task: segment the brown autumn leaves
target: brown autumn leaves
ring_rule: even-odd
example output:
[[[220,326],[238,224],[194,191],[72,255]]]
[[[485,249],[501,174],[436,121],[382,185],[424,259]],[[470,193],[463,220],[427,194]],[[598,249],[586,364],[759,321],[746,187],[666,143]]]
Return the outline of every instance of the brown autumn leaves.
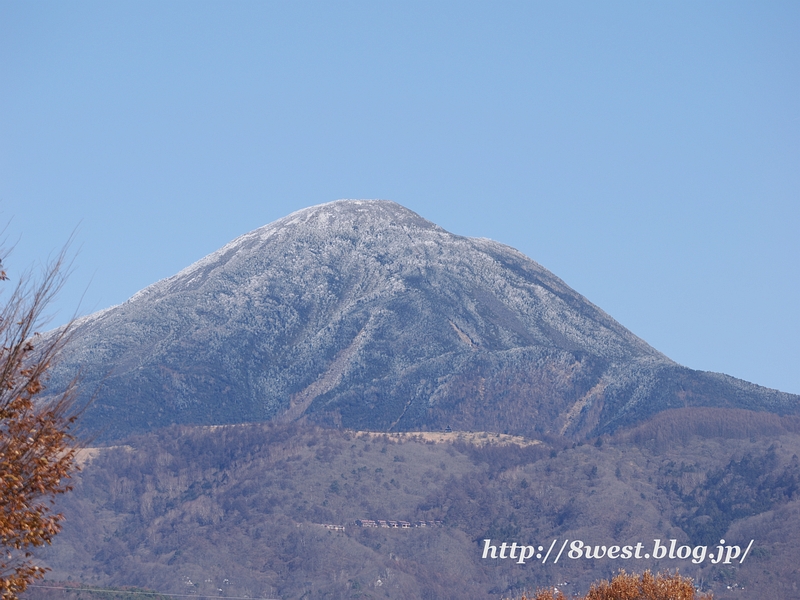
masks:
[[[622,571],[609,582],[605,580],[594,584],[585,596],[575,597],[575,600],[714,600],[711,594],[698,595],[691,579],[681,576],[677,573],[659,573],[654,575],[647,571],[640,576]],[[549,589],[540,591],[533,597],[523,596],[521,600],[566,600],[566,596]]]
[[[44,576],[45,569],[33,563],[31,549],[50,542],[60,529],[62,515],[51,512],[55,495],[68,491],[71,487],[64,483],[75,468],[76,441],[69,431],[77,416],[74,410],[74,384],[64,393],[55,398],[44,398],[46,372],[67,340],[69,326],[45,338],[38,335],[36,328],[41,325],[43,311],[63,283],[64,251],[45,270],[40,282],[35,282],[29,277],[22,277],[0,308],[0,553],[0,599],[9,600],[17,597],[33,579]],[[0,285],[6,286],[8,277],[0,264]]]

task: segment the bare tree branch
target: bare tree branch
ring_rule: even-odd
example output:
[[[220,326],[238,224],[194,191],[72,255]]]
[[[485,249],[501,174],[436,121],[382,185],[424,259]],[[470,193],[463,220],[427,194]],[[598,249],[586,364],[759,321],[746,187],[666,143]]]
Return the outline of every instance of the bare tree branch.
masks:
[[[65,281],[66,247],[46,267],[38,282],[29,274],[23,275],[0,310],[0,551],[0,598],[7,600],[15,599],[33,579],[43,576],[45,569],[33,563],[31,549],[49,543],[61,528],[63,516],[52,512],[55,496],[71,489],[65,482],[76,469],[75,457],[78,447],[70,429],[78,416],[75,407],[76,380],[56,397],[43,400],[47,372],[67,342],[72,330],[71,323],[44,338],[36,332],[42,324],[43,312]],[[8,279],[0,265],[0,281]]]

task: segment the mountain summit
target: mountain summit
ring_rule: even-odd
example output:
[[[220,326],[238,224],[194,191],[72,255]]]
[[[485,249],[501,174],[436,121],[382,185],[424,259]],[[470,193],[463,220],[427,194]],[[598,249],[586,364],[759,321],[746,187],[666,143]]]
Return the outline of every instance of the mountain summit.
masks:
[[[796,414],[800,398],[717,374],[694,371],[678,365],[642,341],[547,270],[514,249],[493,241],[454,235],[394,202],[373,200],[343,200],[301,210],[240,237],[172,277],[149,286],[122,304],[81,319],[49,386],[56,391],[79,368],[85,390],[99,390],[81,422],[107,440],[173,423],[216,424],[275,419],[307,419],[325,425],[387,431],[452,429],[497,431],[532,436],[545,433],[585,436],[636,423],[664,409],[689,406],[725,406]]]

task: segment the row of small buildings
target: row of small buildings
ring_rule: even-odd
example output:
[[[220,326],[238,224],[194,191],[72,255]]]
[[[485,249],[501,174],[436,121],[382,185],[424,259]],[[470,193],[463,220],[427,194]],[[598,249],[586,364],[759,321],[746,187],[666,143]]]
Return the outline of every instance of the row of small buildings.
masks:
[[[413,528],[426,528],[439,527],[443,526],[443,521],[439,520],[421,521],[410,522],[399,520],[382,520],[360,519],[355,521],[355,525],[359,527],[370,528],[410,529]],[[318,524],[323,528],[334,531],[345,532],[345,526],[332,524]]]
[[[360,527],[371,528],[389,528],[408,529],[422,527],[439,527],[443,525],[443,521],[439,520],[410,522],[406,521],[386,520],[381,520],[361,519],[355,521],[355,524]]]

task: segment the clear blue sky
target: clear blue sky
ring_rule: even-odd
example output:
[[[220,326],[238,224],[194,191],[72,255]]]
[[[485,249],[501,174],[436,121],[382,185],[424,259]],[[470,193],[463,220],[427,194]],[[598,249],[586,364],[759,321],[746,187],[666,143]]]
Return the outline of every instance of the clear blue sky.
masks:
[[[341,198],[394,199],[454,233],[492,238],[522,250],[669,357],[690,367],[724,372],[767,386],[800,392],[800,2],[199,2],[0,2],[0,219],[16,249],[5,261],[12,273],[43,261],[75,232],[75,271],[54,308],[54,325],[65,320],[81,300],[84,313],[120,303],[141,288],[174,273],[241,234],[304,207]]]

